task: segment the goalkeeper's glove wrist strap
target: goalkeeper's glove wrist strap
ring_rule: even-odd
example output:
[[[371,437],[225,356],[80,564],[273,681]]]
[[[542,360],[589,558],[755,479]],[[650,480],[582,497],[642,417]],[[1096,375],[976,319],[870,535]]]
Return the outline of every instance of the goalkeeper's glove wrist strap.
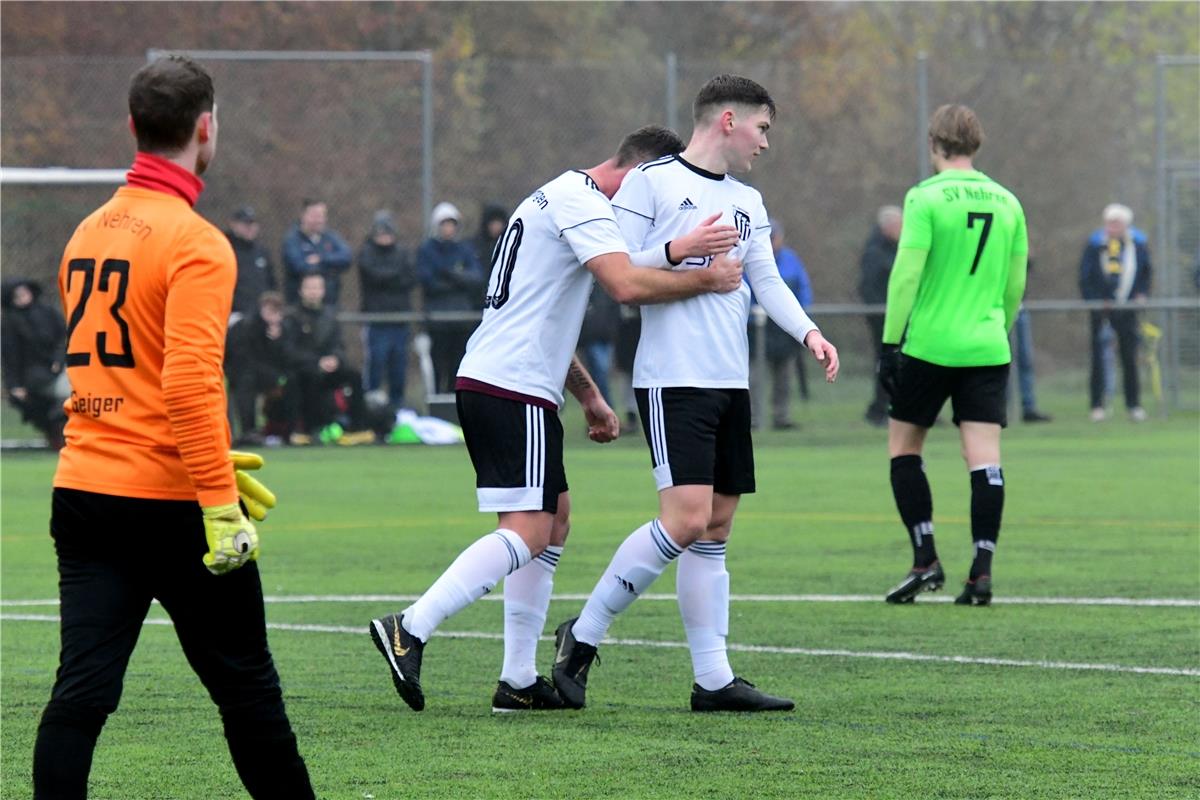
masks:
[[[237,504],[228,504],[219,506],[211,506],[202,508],[203,516],[207,519],[236,520],[241,518],[242,512]]]

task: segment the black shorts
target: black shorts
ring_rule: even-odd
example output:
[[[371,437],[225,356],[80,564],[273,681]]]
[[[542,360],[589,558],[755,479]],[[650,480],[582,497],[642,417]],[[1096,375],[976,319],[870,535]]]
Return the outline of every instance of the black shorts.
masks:
[[[948,397],[952,401],[953,421],[956,425],[964,421],[1000,424],[1001,428],[1007,426],[1007,384],[1010,365],[967,367],[946,367],[901,354],[896,390],[892,398],[889,411],[891,418],[928,428],[933,425]]]
[[[680,387],[636,388],[635,392],[645,438],[651,450],[653,473],[659,490],[680,485],[711,485],[716,493],[731,495],[754,493],[755,485],[749,390],[743,389],[715,389]]]
[[[563,461],[563,428],[556,412],[523,402],[460,389],[456,394],[458,417],[476,474],[478,507],[481,512],[538,511],[557,512],[559,494],[568,490]]]

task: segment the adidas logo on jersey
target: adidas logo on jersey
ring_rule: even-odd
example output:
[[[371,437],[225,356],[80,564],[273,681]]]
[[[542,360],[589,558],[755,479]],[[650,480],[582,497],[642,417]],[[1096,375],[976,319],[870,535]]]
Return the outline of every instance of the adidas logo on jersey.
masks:
[[[686,199],[679,205],[678,210],[683,211],[697,210],[697,206],[688,198],[684,198]]]

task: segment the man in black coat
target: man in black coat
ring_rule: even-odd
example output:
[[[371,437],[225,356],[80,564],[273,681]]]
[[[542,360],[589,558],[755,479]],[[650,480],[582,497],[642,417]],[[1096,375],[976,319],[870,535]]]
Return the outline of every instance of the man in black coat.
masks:
[[[890,274],[896,256],[902,221],[901,210],[896,206],[882,206],[878,212],[876,225],[866,241],[860,262],[861,270],[859,288],[860,298],[864,304],[885,305],[887,301],[887,291]],[[873,397],[864,415],[867,422],[878,427],[886,426],[890,399],[876,376]],[[865,316],[874,350],[874,363],[878,363],[882,341],[884,313],[873,313]]]
[[[609,376],[612,370],[618,332],[621,322],[621,306],[612,299],[602,287],[593,287],[582,325],[577,347],[581,359],[605,401],[611,405],[613,401],[609,385]]]
[[[37,302],[42,290],[36,282],[19,279],[4,284],[2,291],[3,316],[0,325],[0,350],[3,380],[9,402],[20,411],[23,420],[43,433],[51,447],[58,449],[63,445],[62,431],[66,416],[61,407],[64,392],[58,389],[62,372],[65,352],[65,327],[62,315],[56,308]]]
[[[417,284],[416,270],[408,251],[398,244],[395,224],[389,211],[376,211],[371,229],[358,254],[362,303],[363,312],[406,312],[412,310],[412,292]],[[382,390],[386,381],[389,405],[402,406],[404,402],[408,357],[410,322],[371,322],[366,327],[366,390],[371,391]]]
[[[508,222],[508,214],[502,207],[492,204],[487,204],[482,211],[479,233],[473,241],[478,263],[482,266],[485,273],[489,273],[494,249],[497,242],[506,229]]]
[[[289,367],[288,391],[300,411],[301,427],[306,434],[326,443],[338,440],[344,428],[338,418],[345,418],[349,428],[356,429],[366,420],[361,374],[347,363],[343,346],[341,330],[333,309],[325,304],[325,278],[319,272],[303,275],[299,285],[300,304],[284,319],[284,347]]]
[[[230,400],[239,422],[239,444],[262,444],[263,437],[257,426],[257,408],[259,396],[263,397],[263,411],[267,421],[267,432],[285,436],[296,416],[294,408],[289,404],[297,398],[287,392],[288,365],[284,334],[284,304],[282,295],[276,292],[265,292],[259,297],[256,312],[229,328],[225,367],[230,386]]]
[[[235,253],[238,271],[232,307],[234,314],[252,318],[258,311],[258,301],[264,292],[277,290],[277,284],[272,261],[268,251],[258,242],[259,226],[254,208],[244,205],[231,215],[226,233]]]

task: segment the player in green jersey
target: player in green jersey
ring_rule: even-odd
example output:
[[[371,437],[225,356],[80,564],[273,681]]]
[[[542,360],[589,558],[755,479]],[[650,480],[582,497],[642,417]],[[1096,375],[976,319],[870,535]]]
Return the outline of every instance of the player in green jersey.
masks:
[[[932,498],[921,455],[925,437],[949,397],[971,481],[971,525],[975,556],[964,590],[955,603],[986,606],[992,598],[991,563],[1000,527],[1004,500],[1004,479],[1000,464],[1000,431],[1006,424],[1006,388],[1011,358],[1008,333],[1014,324],[1025,285],[1028,246],[1024,213],[1015,195],[972,167],[972,159],[984,140],[982,126],[970,107],[944,104],[931,117],[929,139],[936,175],[912,188],[906,196],[901,237],[889,284],[879,377],[890,396],[889,446],[892,492],[915,553],[912,570],[885,598],[892,603],[911,603],[920,592],[940,589],[946,580],[933,541]]]

